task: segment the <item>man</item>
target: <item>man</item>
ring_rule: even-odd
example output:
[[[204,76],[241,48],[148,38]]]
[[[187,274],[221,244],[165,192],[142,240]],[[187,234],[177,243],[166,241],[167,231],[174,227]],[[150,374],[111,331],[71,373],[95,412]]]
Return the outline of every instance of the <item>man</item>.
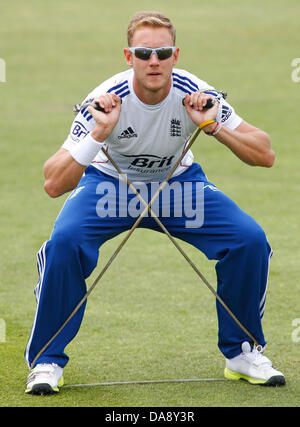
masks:
[[[119,189],[119,174],[100,148],[105,149],[131,182],[144,183],[149,192],[151,184],[163,181],[182,153],[187,140],[198,126],[208,135],[226,146],[246,164],[271,167],[274,161],[274,153],[271,149],[269,135],[241,119],[230,105],[218,97],[218,93],[213,87],[186,71],[175,68],[180,52],[175,45],[175,29],[167,17],[155,12],[141,12],[134,16],[128,27],[128,48],[124,49],[125,59],[130,69],[106,80],[86,97],[103,107],[104,113],[91,107],[81,109],[75,119],[68,137],[62,146],[44,165],[45,190],[52,198],[74,190],[65,203],[56,221],[50,240],[44,243],[38,254],[38,262],[40,279],[36,288],[37,309],[25,356],[31,371],[28,378],[26,392],[36,394],[57,392],[62,382],[63,369],[69,359],[63,350],[78,332],[84,312],[84,305],[36,360],[36,355],[57,331],[87,291],[85,281],[97,265],[99,247],[107,240],[130,228],[136,220],[126,209],[132,199]],[[189,150],[168,182],[183,185],[186,199],[196,199],[195,183],[203,183],[204,199],[204,220],[196,226],[187,227],[187,215],[183,212],[181,216],[176,215],[177,199],[170,200],[168,215],[159,218],[174,237],[187,241],[206,254],[207,258],[218,260],[216,267],[219,294],[239,320],[255,337],[260,346],[254,346],[249,337],[233,320],[217,301],[219,328],[219,348],[226,360],[225,377],[232,379],[245,379],[253,384],[280,385],[285,383],[284,375],[272,367],[271,361],[261,352],[266,343],[261,324],[265,303],[269,262],[272,252],[265,235],[260,226],[208,180],[199,164],[195,163]],[[114,187],[115,215],[104,214],[104,204],[98,204],[103,183]],[[160,230],[150,215],[142,219],[140,226]],[[219,98],[211,109],[205,108],[208,100]],[[165,207],[160,199],[159,212]],[[193,183],[189,188],[185,183]]]

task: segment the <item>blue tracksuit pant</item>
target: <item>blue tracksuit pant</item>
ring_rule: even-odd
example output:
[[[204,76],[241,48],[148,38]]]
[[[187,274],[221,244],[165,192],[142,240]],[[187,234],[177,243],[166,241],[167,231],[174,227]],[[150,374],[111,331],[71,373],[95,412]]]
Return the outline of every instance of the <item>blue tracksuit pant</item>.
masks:
[[[262,228],[221,191],[208,181],[200,166],[194,163],[187,171],[169,181],[169,187],[176,191],[169,191],[169,203],[160,196],[153,208],[160,216],[160,220],[174,237],[185,241],[193,245],[205,254],[207,258],[216,260],[217,292],[240,321],[262,346],[266,344],[261,324],[265,304],[269,263],[272,252]],[[131,228],[137,218],[139,210],[136,195],[125,192],[127,185],[123,181],[122,191],[118,180],[103,173],[89,165],[76,190],[70,194],[57,218],[50,239],[43,244],[37,256],[39,280],[35,290],[37,308],[32,329],[25,352],[26,361],[30,365],[39,351],[57,331],[78,303],[86,293],[86,280],[97,265],[99,249],[104,242]],[[229,359],[241,353],[241,343],[249,338],[217,301],[217,310],[219,330],[218,343],[220,351]],[[65,348],[78,332],[84,313],[85,303],[73,318],[45,350],[35,363],[56,363],[63,368],[68,361],[68,357],[64,352]],[[139,226],[161,231],[155,220],[148,215],[143,218]],[[202,204],[202,213],[194,223],[191,219],[192,208]],[[143,189],[148,191],[140,191],[141,195],[149,200],[153,194],[150,184],[144,185]],[[179,197],[178,188],[184,188],[186,197]],[[202,182],[201,193],[196,185]],[[183,183],[190,183],[185,188]]]

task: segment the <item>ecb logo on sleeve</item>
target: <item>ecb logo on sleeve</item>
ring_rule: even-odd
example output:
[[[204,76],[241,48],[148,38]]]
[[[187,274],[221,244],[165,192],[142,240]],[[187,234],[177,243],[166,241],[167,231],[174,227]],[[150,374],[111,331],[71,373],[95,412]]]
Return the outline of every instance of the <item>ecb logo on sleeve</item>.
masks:
[[[4,59],[0,58],[0,82],[6,82],[6,64]]]

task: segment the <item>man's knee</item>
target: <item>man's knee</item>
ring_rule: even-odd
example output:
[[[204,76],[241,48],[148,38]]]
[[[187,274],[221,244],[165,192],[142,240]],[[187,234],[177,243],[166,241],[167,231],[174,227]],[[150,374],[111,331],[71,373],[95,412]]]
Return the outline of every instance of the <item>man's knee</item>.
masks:
[[[56,259],[65,262],[69,257],[73,257],[77,251],[79,247],[81,238],[79,232],[73,227],[65,227],[63,228],[55,229],[52,234],[49,243],[49,249],[52,248],[54,254]]]
[[[239,229],[238,235],[238,239],[243,245],[248,247],[254,250],[258,250],[266,248],[268,244],[265,232],[264,231],[261,226],[251,219]]]

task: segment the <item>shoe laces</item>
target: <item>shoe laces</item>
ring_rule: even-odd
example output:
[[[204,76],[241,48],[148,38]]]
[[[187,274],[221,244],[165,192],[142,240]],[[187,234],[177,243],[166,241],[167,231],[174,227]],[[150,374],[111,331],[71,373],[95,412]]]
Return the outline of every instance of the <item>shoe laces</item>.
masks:
[[[28,382],[34,379],[38,374],[42,374],[51,375],[55,370],[55,369],[58,365],[53,363],[51,364],[44,363],[36,365],[36,366],[29,374],[27,382]]]
[[[264,349],[261,345],[255,346],[251,349],[251,347],[249,343],[247,341],[246,345],[245,343],[242,344],[242,348],[243,354],[246,359],[248,359],[249,362],[258,367],[268,367],[272,366],[272,364],[270,360],[263,354]]]

